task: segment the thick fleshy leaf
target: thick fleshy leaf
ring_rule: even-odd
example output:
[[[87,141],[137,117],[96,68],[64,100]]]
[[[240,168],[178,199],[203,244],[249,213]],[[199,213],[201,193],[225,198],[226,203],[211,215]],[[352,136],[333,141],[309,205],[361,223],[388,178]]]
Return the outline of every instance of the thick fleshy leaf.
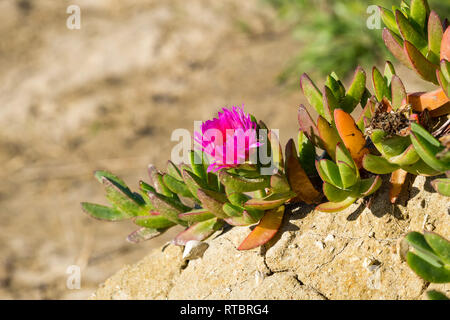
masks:
[[[181,172],[177,166],[170,160],[167,163],[167,170],[168,174],[172,176],[174,178],[178,180],[183,181],[183,179],[181,173]]]
[[[419,92],[408,94],[408,103],[412,105],[412,109],[418,112],[422,112],[426,109],[430,111],[440,108],[449,103],[449,99],[441,87],[439,89],[429,92]]]
[[[366,88],[366,74],[364,70],[359,66],[358,66],[355,72],[351,86],[348,90],[346,95],[341,103],[341,108],[345,111],[349,113],[353,111],[360,101],[363,95]]]
[[[335,97],[332,91],[326,86],[324,86],[323,93],[323,106],[324,110],[325,118],[330,124],[333,120],[333,110],[339,107],[339,103],[337,99]]]
[[[339,170],[342,183],[344,189],[347,189],[351,187],[357,182],[358,178],[354,167],[352,167],[345,162],[341,161],[337,161],[337,163]]]
[[[345,209],[355,202],[357,198],[358,197],[350,196],[345,199],[345,200],[338,202],[326,202],[321,204],[316,207],[316,210],[323,212],[337,212],[341,211]]]
[[[182,220],[187,222],[190,224],[197,222],[199,222],[211,219],[215,217],[212,213],[205,209],[195,209],[197,210],[193,210],[183,213],[179,214],[178,217]]]
[[[273,190],[275,192],[279,193],[288,192],[290,191],[290,187],[289,183],[284,175],[279,174],[275,174],[271,176],[270,181],[270,186]]]
[[[101,205],[92,203],[83,202],[81,203],[83,211],[90,215],[92,217],[100,220],[113,221],[119,221],[123,220],[128,219],[134,216],[128,212],[125,212],[117,210],[116,209]]]
[[[359,191],[360,195],[365,197],[366,196],[370,195],[377,191],[381,185],[382,181],[380,176],[377,176],[366,179],[362,179],[360,182]]]
[[[157,215],[140,216],[133,219],[135,224],[141,227],[149,228],[154,229],[162,229],[171,227],[175,225],[175,223],[169,220],[163,216],[159,214]]]
[[[438,70],[437,73],[437,78],[440,85],[443,91],[446,95],[448,97],[450,97],[450,87],[449,80],[447,80],[444,74],[441,70]],[[443,61],[444,63],[448,63],[444,60]],[[441,69],[442,67],[442,62],[441,64]],[[449,113],[448,111],[445,113]]]
[[[404,51],[403,42],[399,37],[386,28],[384,28],[383,31],[382,36],[385,44],[388,49],[393,55],[395,57],[402,63],[409,68],[412,68],[411,64]]]
[[[342,143],[338,143],[336,146],[336,161],[340,161],[345,163],[356,171],[356,166],[349,152]]]
[[[426,293],[429,300],[450,300],[446,295],[438,291],[434,290],[429,290],[431,291],[427,291]]]
[[[158,236],[162,234],[165,230],[166,229],[159,230],[148,228],[143,227],[135,231],[128,235],[127,240],[128,241],[134,243],[138,243],[149,240]]]
[[[293,192],[285,192],[283,193],[274,193],[262,199],[256,199],[256,198],[248,200],[245,204],[245,208],[261,210],[268,210],[273,209],[282,205],[287,201],[293,198],[297,195]]]
[[[365,118],[369,120],[372,118],[375,111],[376,103],[376,101],[375,97],[369,98],[361,114],[359,118],[356,123],[357,123],[357,126],[362,133],[365,129],[365,127],[364,118]]]
[[[407,257],[407,262],[411,269],[418,275],[425,280],[429,282],[436,283],[445,283],[450,282],[450,270],[444,267],[436,267],[429,263],[421,257],[411,252],[408,252]]]
[[[446,59],[444,60],[450,61],[450,28],[448,27],[447,27],[444,33],[441,44],[440,53],[440,60]]]
[[[328,75],[326,81],[325,85],[330,89],[337,101],[343,98],[343,94],[345,94],[345,88],[343,92],[341,88],[341,86],[342,86],[337,79],[330,75]]]
[[[219,173],[219,179],[226,188],[228,193],[237,192],[248,192],[260,190],[264,189],[268,187],[270,182],[269,178],[265,176],[264,177],[256,178],[252,179],[243,177],[230,173],[225,170],[221,170]]]
[[[401,12],[397,10],[395,14],[397,25],[402,36],[404,40],[409,42],[419,49],[421,51],[427,48],[427,42],[420,32],[418,32],[415,28]]]
[[[278,208],[267,211],[264,216],[259,223],[251,232],[238,248],[238,250],[249,250],[260,246],[266,243],[275,236],[279,229],[281,225],[283,219],[285,207],[283,206],[278,207]]]
[[[186,170],[183,170],[182,173],[183,178],[185,183],[192,195],[193,195],[198,198],[197,193],[198,189],[200,188],[204,188],[204,189],[208,188],[204,181],[203,181],[196,175],[190,171]]]
[[[413,144],[415,149],[424,162],[434,169],[440,171],[444,172],[450,169],[450,163],[439,160],[436,158],[436,154],[443,150],[444,148],[437,139],[436,139],[428,132],[422,127],[415,123],[411,123],[411,129],[412,131],[410,135]]]
[[[193,197],[192,193],[189,190],[185,183],[180,181],[168,174],[164,174],[163,177],[163,181],[164,183],[170,191],[181,196],[188,197]]]
[[[420,30],[425,30],[426,22],[428,14],[428,7],[425,2],[427,1],[425,0],[411,0],[410,9],[410,14],[409,16],[410,18]]]
[[[224,219],[229,225],[236,226],[247,226],[252,225],[260,221],[264,214],[264,211],[255,210],[251,211],[244,210],[241,216],[237,216],[231,217]]]
[[[160,194],[152,192],[148,192],[149,197],[155,208],[158,212],[169,220],[177,224],[186,225],[186,223],[177,217],[179,214],[190,210],[190,208],[175,200]]]
[[[155,166],[151,165],[148,166],[148,171],[152,184],[157,192],[164,195],[164,196],[171,197],[173,196],[173,192],[164,184],[162,174],[157,170]]]
[[[313,144],[317,146],[321,146],[322,144],[315,121],[314,121],[309,113],[306,108],[302,105],[301,104],[298,110],[298,120],[300,128],[300,129],[308,138]]]
[[[345,146],[349,151],[358,168],[360,168],[363,156],[370,152],[365,146],[366,142],[362,133],[358,128],[356,124],[351,115],[340,109],[334,110],[334,116],[337,130]]]
[[[243,193],[236,192],[234,193],[227,194],[228,201],[232,204],[242,207],[246,201],[248,201],[250,198],[251,197]]]
[[[217,217],[222,218],[227,218],[228,216],[223,210],[223,204],[228,201],[224,194],[209,190],[202,189],[198,189],[197,193],[198,197],[201,202],[203,207],[207,210],[212,213]]]
[[[408,173],[404,170],[400,169],[398,169],[391,174],[390,181],[390,189],[389,194],[390,202],[394,204],[397,200],[405,184],[405,181]]]
[[[335,203],[343,201],[348,198],[351,194],[351,192],[337,188],[331,184],[324,182],[323,187],[323,191],[325,195],[330,202],[335,202]]]
[[[193,173],[199,177],[202,181],[207,181],[207,178],[206,167],[204,163],[203,155],[201,152],[192,150],[190,152],[190,157],[191,165]]]
[[[388,138],[384,139],[380,142],[374,144],[383,156],[389,159],[390,158],[395,157],[403,153],[411,144],[410,140],[408,136],[405,137],[401,136],[395,136]]]
[[[186,245],[187,242],[193,240],[201,241],[204,240],[210,236],[216,231],[220,229],[223,225],[223,221],[216,218],[211,219],[200,222],[198,222],[188,228],[177,235],[172,241],[176,245]]]
[[[324,117],[325,117],[325,115],[323,107],[323,99],[322,94],[320,91],[309,77],[307,74],[303,74],[300,79],[300,85],[305,96],[311,106],[315,109],[318,114]]]
[[[225,212],[228,217],[240,217],[243,215],[244,209],[240,206],[235,205],[228,202],[226,203],[224,203],[222,207],[223,211]]]
[[[308,176],[312,176],[316,174],[315,163],[315,159],[316,153],[315,148],[313,144],[302,131],[299,131],[298,136],[298,154],[300,165],[304,169]]]
[[[443,178],[441,179],[435,179],[435,180],[431,182],[431,184],[436,191],[440,194],[445,196],[450,197],[450,179],[448,178]]]
[[[407,95],[406,90],[403,84],[403,83],[398,76],[394,75],[392,76],[391,85],[391,93],[392,101],[391,99],[393,109],[396,110],[404,104],[407,100]]]
[[[426,59],[424,55],[418,50],[416,48],[414,45],[407,41],[404,41],[404,50],[406,55],[414,69],[424,80],[429,81],[437,85],[438,85],[436,74],[437,66]]]
[[[343,184],[340,175],[339,169],[337,165],[333,162],[327,159],[323,159],[319,161],[316,161],[316,167],[319,174],[322,180],[331,184],[339,188],[343,188]]]
[[[406,165],[402,166],[402,170],[403,169],[409,173],[416,175],[427,176],[435,176],[440,174],[443,172],[434,169],[429,166],[421,159],[420,158],[417,162],[411,165]]]
[[[425,239],[428,244],[433,250],[433,251],[444,263],[445,264],[450,264],[450,242],[441,236],[435,233],[427,231],[424,231],[424,235]]]
[[[393,172],[399,168],[398,166],[390,163],[384,158],[379,156],[377,156],[370,154],[366,154],[363,159],[362,163],[364,168],[365,169],[370,172],[377,174],[387,174]]]
[[[399,36],[400,34],[400,30],[399,32],[398,27],[393,12],[388,9],[384,8],[379,6],[379,8],[382,20],[386,27],[391,30]]]
[[[443,36],[444,31],[443,30],[442,24],[438,15],[433,11],[431,11],[428,21],[428,46],[429,50],[433,53],[433,57],[437,60],[431,62],[437,63],[440,59],[440,54],[441,44]]]
[[[128,192],[125,193],[122,188],[118,186],[112,181],[105,177],[102,177],[102,182],[105,188],[106,192],[106,197],[113,206],[117,209],[129,215],[135,215],[133,216],[141,215],[144,210],[145,213],[146,208],[142,204],[137,202],[134,197],[129,196]]]
[[[388,86],[387,81],[381,73],[376,67],[373,67],[372,72],[372,79],[373,87],[377,97],[378,101],[382,101],[382,100],[385,96],[390,102],[391,98],[391,93]]]
[[[323,147],[327,152],[334,161],[335,157],[336,145],[340,142],[342,142],[335,128],[328,123],[323,117],[319,116],[317,124],[317,128],[321,139],[323,143]]]
[[[277,167],[278,171],[283,171],[284,169],[284,163],[282,149],[281,144],[278,137],[275,132],[270,130],[267,135],[267,137],[270,143],[271,148],[272,160],[276,167]]]
[[[300,164],[295,146],[293,139],[290,139],[286,145],[285,151],[286,165],[285,164],[286,171],[286,175],[292,191],[296,193],[297,197],[292,200],[293,202],[298,201],[302,201],[308,204],[316,203],[321,199],[321,194],[315,189],[310,180],[308,176]]]
[[[419,160],[420,158],[416,151],[415,150],[413,145],[410,145],[404,152],[397,156],[391,157],[388,161],[392,163],[400,166],[409,165],[413,164]]]

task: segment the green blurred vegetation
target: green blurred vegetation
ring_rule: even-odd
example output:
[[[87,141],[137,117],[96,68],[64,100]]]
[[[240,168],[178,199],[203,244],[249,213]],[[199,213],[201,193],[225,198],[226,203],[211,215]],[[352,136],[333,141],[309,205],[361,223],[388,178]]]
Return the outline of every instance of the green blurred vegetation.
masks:
[[[262,0],[276,9],[280,18],[288,21],[293,24],[293,36],[300,41],[300,51],[288,62],[288,66],[279,74],[278,81],[282,83],[288,82],[297,84],[298,77],[305,72],[315,76],[324,76],[334,71],[342,78],[351,75],[359,64],[366,69],[373,65],[387,60],[396,61],[385,47],[381,35],[384,24],[380,22],[381,29],[368,29],[367,20],[374,12],[368,12],[368,7],[372,5],[379,5],[390,9],[393,5],[400,6],[400,0],[273,0]],[[450,1],[436,0],[429,0],[430,7],[437,12],[442,19],[448,17],[450,12]]]

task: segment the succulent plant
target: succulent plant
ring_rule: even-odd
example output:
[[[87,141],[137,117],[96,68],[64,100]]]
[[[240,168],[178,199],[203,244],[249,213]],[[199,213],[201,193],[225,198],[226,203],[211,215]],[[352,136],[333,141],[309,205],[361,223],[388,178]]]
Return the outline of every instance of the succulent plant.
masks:
[[[425,0],[411,0],[410,4],[404,1],[401,2],[400,8],[394,7],[390,10],[380,7],[380,11],[382,19],[386,27],[383,31],[383,39],[387,47],[394,56],[405,65],[415,71],[425,80],[438,85],[438,75],[441,68],[440,63],[443,59],[449,60],[450,47],[448,45],[448,38],[450,35],[447,28],[448,22],[447,20],[443,23],[435,11],[431,11],[427,1]]]
[[[450,242],[443,237],[435,233],[426,231],[422,234],[417,232],[409,232],[403,240],[409,245],[409,249],[406,255],[406,260],[410,268],[418,275],[425,280],[432,283],[446,283],[450,282]],[[434,290],[427,292],[429,298],[434,300],[449,299],[443,294]]]
[[[222,141],[224,153],[219,155],[215,154],[214,163],[208,163],[204,152],[190,151],[190,165],[184,164],[177,166],[169,160],[166,173],[158,171],[154,166],[149,166],[150,184],[140,181],[140,193],[132,192],[121,179],[105,171],[96,171],[95,176],[105,187],[111,207],[88,203],[81,203],[85,212],[98,219],[112,221],[132,219],[140,228],[128,236],[128,241],[137,242],[156,237],[172,226],[179,225],[187,228],[173,239],[175,245],[184,245],[191,240],[201,241],[206,239],[226,224],[233,226],[246,226],[258,224],[238,249],[250,249],[263,244],[271,239],[279,228],[284,214],[284,203],[298,195],[292,189],[283,171],[284,163],[281,152],[277,153],[271,151],[271,157],[278,157],[275,162],[278,166],[278,172],[271,175],[260,175],[260,164],[242,163],[235,161],[228,163],[222,162],[226,157],[226,152],[235,151],[227,141]],[[237,128],[240,118],[254,131],[268,128],[261,122],[259,126],[239,109],[225,110],[223,114],[219,114],[219,118],[205,123],[204,127],[214,127],[224,131],[220,124],[228,125],[234,121],[233,127]],[[272,146],[280,143],[274,133],[270,132],[265,142],[249,140],[247,145],[255,149],[266,143]],[[203,151],[217,150],[217,146],[210,146],[206,141],[203,145]],[[245,151],[243,157],[250,156]]]

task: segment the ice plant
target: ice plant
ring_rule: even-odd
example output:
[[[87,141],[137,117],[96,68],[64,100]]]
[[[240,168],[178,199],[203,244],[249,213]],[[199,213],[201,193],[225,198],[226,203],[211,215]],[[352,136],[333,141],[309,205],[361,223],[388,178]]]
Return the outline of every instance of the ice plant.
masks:
[[[207,170],[216,172],[223,168],[232,168],[244,163],[249,160],[250,155],[255,152],[260,144],[257,140],[256,128],[257,124],[248,113],[247,116],[241,107],[234,107],[231,109],[224,108],[218,114],[218,118],[206,121],[201,126],[201,132],[195,132],[195,141],[201,145],[202,151],[212,159],[211,163]]]
[[[450,242],[443,237],[435,233],[425,231],[424,234],[417,232],[409,232],[403,240],[403,247],[406,243],[407,249],[406,256],[406,260],[410,268],[418,275],[425,280],[432,283],[450,283]],[[448,300],[448,298],[443,294],[437,291],[432,290],[427,292],[428,297],[433,300]]]

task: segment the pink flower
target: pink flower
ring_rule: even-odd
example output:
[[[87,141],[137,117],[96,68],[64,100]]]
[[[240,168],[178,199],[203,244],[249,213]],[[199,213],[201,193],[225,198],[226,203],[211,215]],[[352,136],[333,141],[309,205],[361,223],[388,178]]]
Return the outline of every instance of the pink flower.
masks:
[[[251,154],[255,151],[260,144],[257,140],[256,128],[257,124],[251,120],[250,115],[246,115],[242,108],[233,106],[232,111],[223,107],[223,113],[219,112],[217,118],[204,122],[201,126],[202,133],[194,132],[194,140],[202,146],[202,151],[210,157],[210,164],[208,168],[208,172],[212,171],[215,172],[223,168],[231,168],[248,161]]]

